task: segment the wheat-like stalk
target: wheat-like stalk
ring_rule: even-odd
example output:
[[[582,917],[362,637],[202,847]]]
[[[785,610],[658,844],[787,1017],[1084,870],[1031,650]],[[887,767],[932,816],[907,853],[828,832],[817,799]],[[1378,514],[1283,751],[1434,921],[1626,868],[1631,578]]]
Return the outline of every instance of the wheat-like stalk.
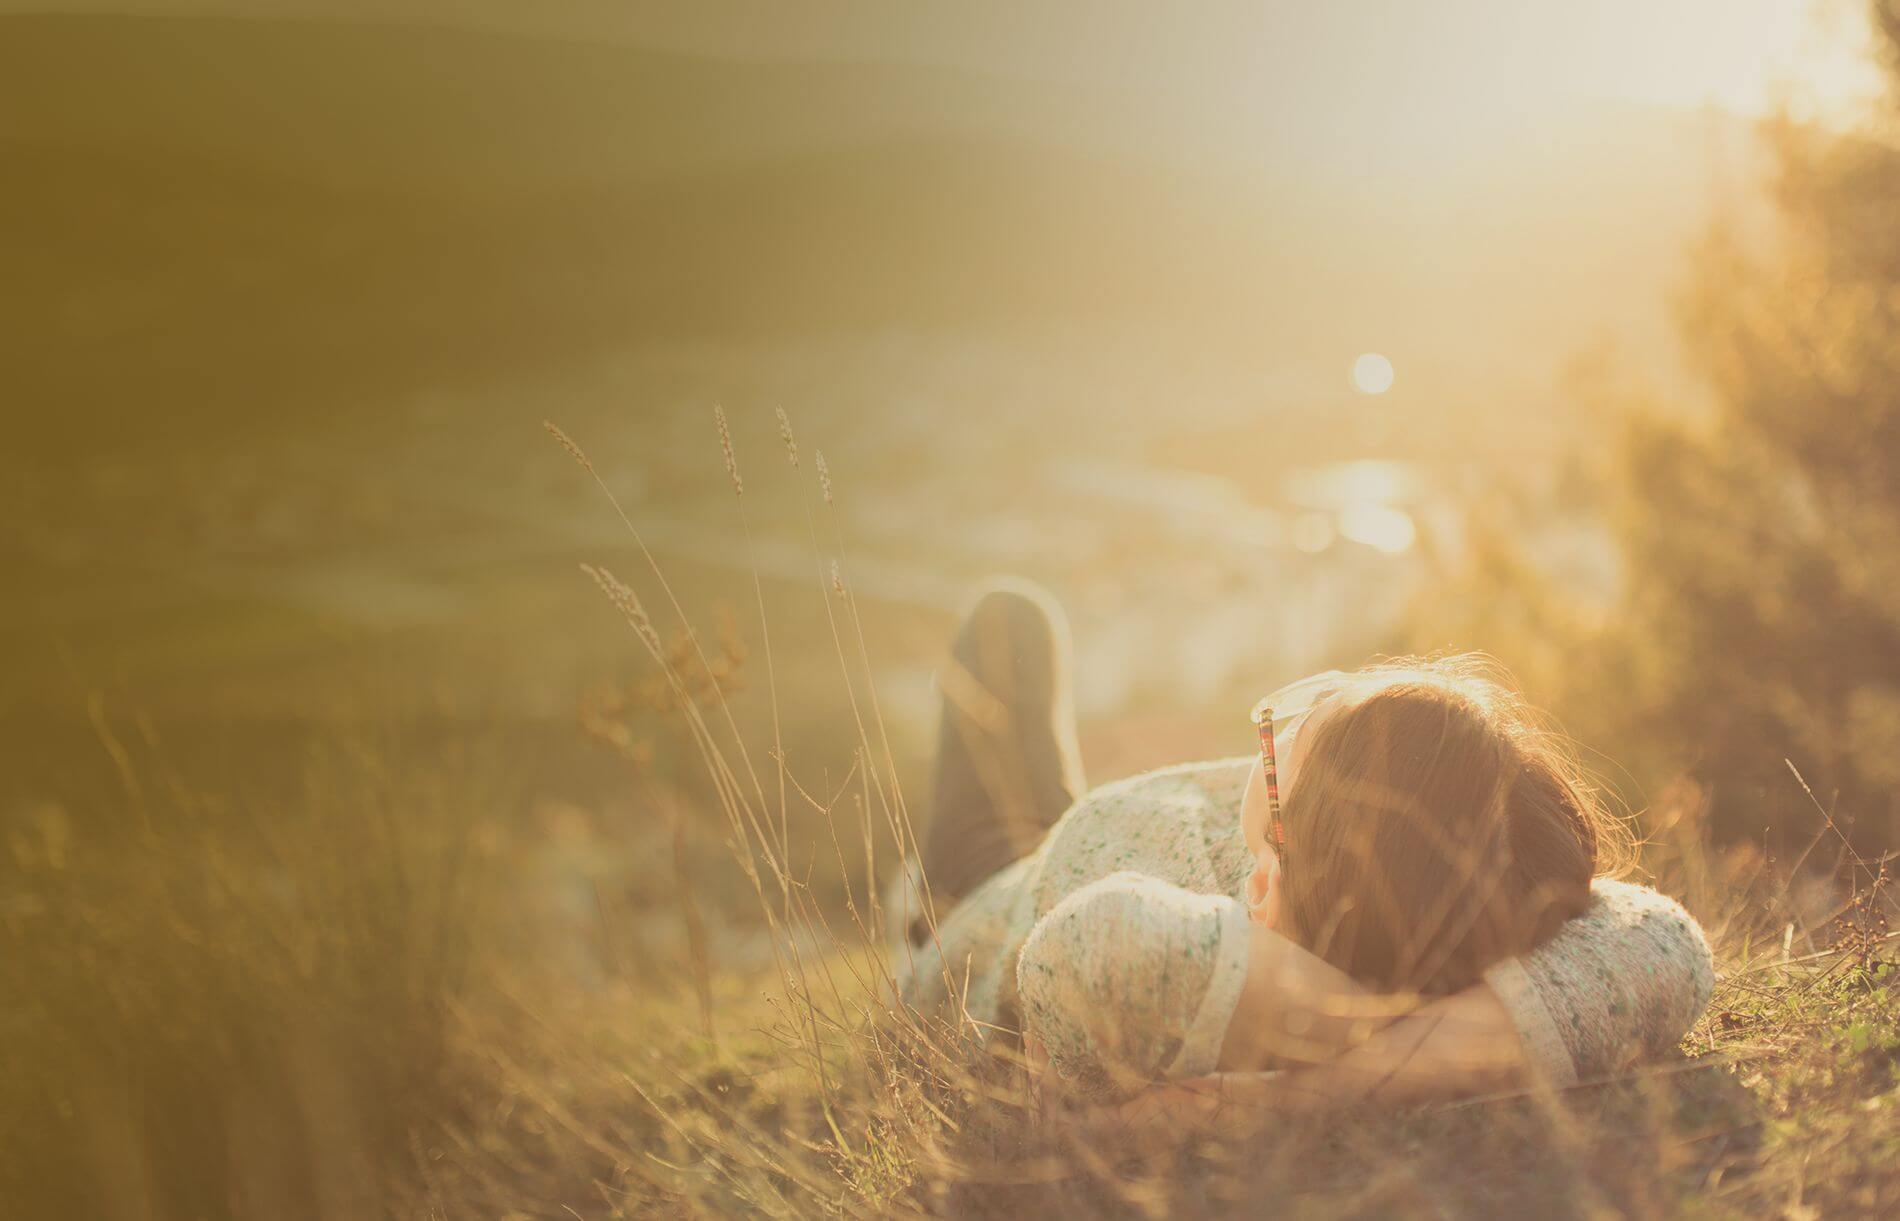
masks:
[[[543,420],[543,427],[589,474],[596,474],[594,466],[575,441],[562,429],[551,421]]]
[[[847,945],[802,881],[790,875],[785,791],[789,778],[779,734],[776,679],[773,683],[773,739],[781,789],[776,838],[768,830],[771,809],[751,772],[757,806],[748,800],[634,590],[604,568],[586,564],[582,569],[629,622],[674,690],[690,736],[707,767],[728,824],[735,860],[760,904],[777,973],[785,988],[784,1047],[813,1070],[823,1120],[835,1140],[827,1156],[849,1166],[848,1177],[867,1171],[908,1180],[922,1165],[943,1162],[944,1124],[956,1125],[938,1103],[992,1096],[992,1088],[969,1077],[957,1049],[969,1033],[958,1024],[913,1011],[901,999],[877,909],[870,809],[873,788],[902,860],[917,847],[877,698],[861,625],[840,558],[833,558],[829,578],[839,601],[824,600],[861,747],[859,777],[866,790],[863,828],[869,923],[847,899],[859,945]],[[854,1197],[862,1185],[837,1196],[836,1170],[787,1147],[772,1149],[754,1170],[764,1177],[747,1188],[774,1202],[771,1212],[788,1211],[769,1181],[777,1175],[809,1176],[806,1189],[830,1187],[831,1203],[845,1213],[879,1214],[890,1198]],[[709,1161],[730,1161],[730,1125],[744,1118],[715,1099],[705,1099],[705,1132],[679,1133]],[[715,414],[722,454],[744,517],[745,506],[728,417],[720,409]],[[860,712],[841,626],[850,631],[869,694],[869,725]],[[603,483],[602,489],[627,526],[676,613],[679,601],[631,522]],[[845,1135],[866,1120],[885,1130],[885,1151],[859,1150],[862,1134]],[[573,440],[551,425],[547,429],[598,483],[600,476]],[[783,409],[777,414],[789,461],[797,462],[796,442]],[[826,504],[835,504],[829,465],[815,455]],[[720,691],[714,692],[744,759],[745,748]],[[935,934],[926,879],[916,878],[928,924]],[[762,631],[767,627],[757,564],[752,565]],[[754,853],[778,886],[769,900]],[[956,996],[962,992],[945,962],[946,982]],[[905,1150],[899,1166],[885,1160],[897,1148]],[[770,635],[765,636],[770,675]]]
[[[780,434],[792,466],[797,469],[800,465],[798,448],[788,415],[782,406],[775,408],[780,428]]]
[[[714,413],[726,470],[736,495],[742,497],[744,490],[742,478],[739,472],[727,417],[723,407],[715,406]]]
[[[564,430],[544,420],[544,427],[589,475],[629,534],[676,618],[701,667],[710,671],[712,666],[678,597],[656,557],[614,493],[578,444]],[[715,688],[712,695],[738,753],[741,764],[761,807],[765,805],[764,790],[750,757],[750,753],[724,692]],[[740,777],[709,737],[706,744],[713,750],[708,763],[715,769],[715,783],[729,782],[736,787]]]
[[[623,613],[641,641],[653,654],[663,653],[661,638],[634,590],[605,569],[582,563],[580,567],[597,585],[612,604]]]

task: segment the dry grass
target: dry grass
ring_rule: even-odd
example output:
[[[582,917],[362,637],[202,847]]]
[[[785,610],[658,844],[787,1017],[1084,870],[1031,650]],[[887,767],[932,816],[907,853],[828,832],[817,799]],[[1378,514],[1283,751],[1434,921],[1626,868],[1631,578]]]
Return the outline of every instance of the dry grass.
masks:
[[[733,746],[715,740],[700,709],[683,709],[726,814],[739,867],[763,903],[776,957],[765,982],[781,1003],[756,1012],[753,1045],[672,1045],[626,1081],[650,1111],[649,1146],[591,1177],[626,1194],[602,1201],[637,1212],[810,1214],[1195,1215],[1266,1202],[1286,1213],[1427,1212],[1661,1213],[1685,1208],[1879,1204],[1898,1189],[1885,1179],[1818,1189],[1807,1170],[1767,1151],[1777,1138],[1799,1148],[1815,1119],[1889,1101],[1894,1020],[1883,873],[1845,852],[1837,865],[1853,897],[1840,912],[1799,911],[1786,875],[1743,853],[1718,860],[1703,841],[1701,796],[1687,789],[1670,794],[1648,862],[1690,895],[1724,947],[1724,978],[1708,1017],[1685,1044],[1692,1055],[1625,1080],[1585,1087],[1561,1098],[1529,1093],[1406,1115],[1342,1115],[1332,1122],[1289,1121],[1238,1137],[1156,1143],[1074,1127],[1038,1113],[1007,1064],[972,1069],[964,1051],[974,1031],[947,1026],[896,1003],[873,887],[846,897],[842,928],[786,872],[785,766],[775,751],[781,798],[775,812],[755,775],[744,785],[730,762]],[[833,642],[854,710],[866,879],[879,844],[901,856],[913,849],[909,814],[881,726],[862,627],[841,570],[843,541],[833,514]],[[678,693],[691,684],[636,617],[653,658]],[[724,416],[717,429],[728,475],[744,495]],[[1820,1105],[1785,1088],[1823,1078],[1831,1085]],[[782,411],[780,429],[794,468],[798,449]],[[824,505],[835,506],[829,473],[820,467]],[[625,609],[627,594],[609,583],[609,597]],[[814,526],[814,563],[826,569]]]
[[[774,679],[771,750],[753,751],[728,700],[736,650],[690,622],[632,521],[619,512],[646,567],[643,592],[599,566],[588,572],[646,650],[654,669],[630,701],[664,713],[675,739],[642,740],[626,701],[589,705],[587,731],[623,755],[656,822],[646,886],[669,895],[687,951],[668,966],[618,947],[641,915],[618,910],[596,889],[584,916],[553,918],[533,906],[524,872],[566,832],[503,824],[482,752],[451,752],[394,766],[375,751],[315,753],[301,797],[269,809],[204,799],[165,771],[162,746],[97,723],[117,791],[84,805],[42,807],[9,829],[5,917],[8,1050],[31,1069],[6,1073],[0,1213],[12,1215],[566,1217],[781,1215],[1191,1216],[1254,1209],[1289,1215],[1870,1214],[1900,1208],[1897,1001],[1884,868],[1851,855],[1824,816],[1813,850],[1796,863],[1707,848],[1701,795],[1681,788],[1648,815],[1647,866],[1704,919],[1721,947],[1716,999],[1676,1059],[1620,1081],[1405,1113],[1281,1119],[1244,1134],[1141,1143],[1038,1115],[1009,1065],[969,1065],[970,1027],[907,1011],[896,999],[876,880],[915,848],[910,809],[879,705],[829,472],[820,457],[808,532],[855,746],[855,769],[826,793],[807,792],[786,765]],[[650,751],[678,747],[705,772],[699,809],[650,769]],[[757,912],[746,938],[727,937],[698,895],[739,884]],[[708,872],[682,848],[686,824],[717,826],[731,860]],[[557,951],[562,936],[594,935],[610,948],[591,974]],[[812,831],[839,883],[822,896],[811,880]],[[738,493],[739,463],[722,420],[721,448]],[[780,419],[789,461],[801,471],[788,420]],[[549,428],[590,475],[584,450]],[[904,900],[930,913],[927,888]]]

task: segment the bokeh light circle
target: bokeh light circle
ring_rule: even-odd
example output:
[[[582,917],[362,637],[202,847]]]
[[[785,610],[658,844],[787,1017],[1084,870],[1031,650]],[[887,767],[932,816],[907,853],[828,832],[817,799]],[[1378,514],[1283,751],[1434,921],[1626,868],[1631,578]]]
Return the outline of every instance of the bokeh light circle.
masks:
[[[1376,395],[1386,392],[1393,383],[1395,374],[1391,362],[1383,355],[1369,352],[1359,355],[1352,365],[1351,378],[1353,386],[1362,393]]]

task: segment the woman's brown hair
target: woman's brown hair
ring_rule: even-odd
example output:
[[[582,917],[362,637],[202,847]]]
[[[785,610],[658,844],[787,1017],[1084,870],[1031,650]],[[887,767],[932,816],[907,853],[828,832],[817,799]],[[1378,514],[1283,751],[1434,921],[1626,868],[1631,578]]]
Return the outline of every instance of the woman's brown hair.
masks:
[[[1384,990],[1447,994],[1478,981],[1485,968],[1535,948],[1586,907],[1600,862],[1619,863],[1627,847],[1627,831],[1608,815],[1561,737],[1548,729],[1483,659],[1461,656],[1380,664],[1348,677],[1340,694],[1345,703],[1314,725],[1297,783],[1285,805],[1286,852],[1281,879],[1287,933],[1362,982]]]

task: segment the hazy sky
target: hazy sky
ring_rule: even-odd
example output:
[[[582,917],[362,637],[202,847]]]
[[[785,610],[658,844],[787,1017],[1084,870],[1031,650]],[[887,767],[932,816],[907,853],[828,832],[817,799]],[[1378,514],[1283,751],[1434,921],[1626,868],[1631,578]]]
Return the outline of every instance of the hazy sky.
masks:
[[[1499,106],[1534,110],[1583,98],[1762,111],[1782,99],[1807,112],[1836,110],[1867,90],[1870,75],[1859,65],[1862,0],[1343,0],[1320,3],[1192,2],[964,0],[915,4],[876,0],[707,0],[658,4],[636,0],[0,0],[0,11],[87,11],[343,18],[489,27],[560,36],[623,40],[724,56],[925,62],[1207,102],[1285,106],[1320,98],[1345,107],[1428,103],[1447,118]]]

